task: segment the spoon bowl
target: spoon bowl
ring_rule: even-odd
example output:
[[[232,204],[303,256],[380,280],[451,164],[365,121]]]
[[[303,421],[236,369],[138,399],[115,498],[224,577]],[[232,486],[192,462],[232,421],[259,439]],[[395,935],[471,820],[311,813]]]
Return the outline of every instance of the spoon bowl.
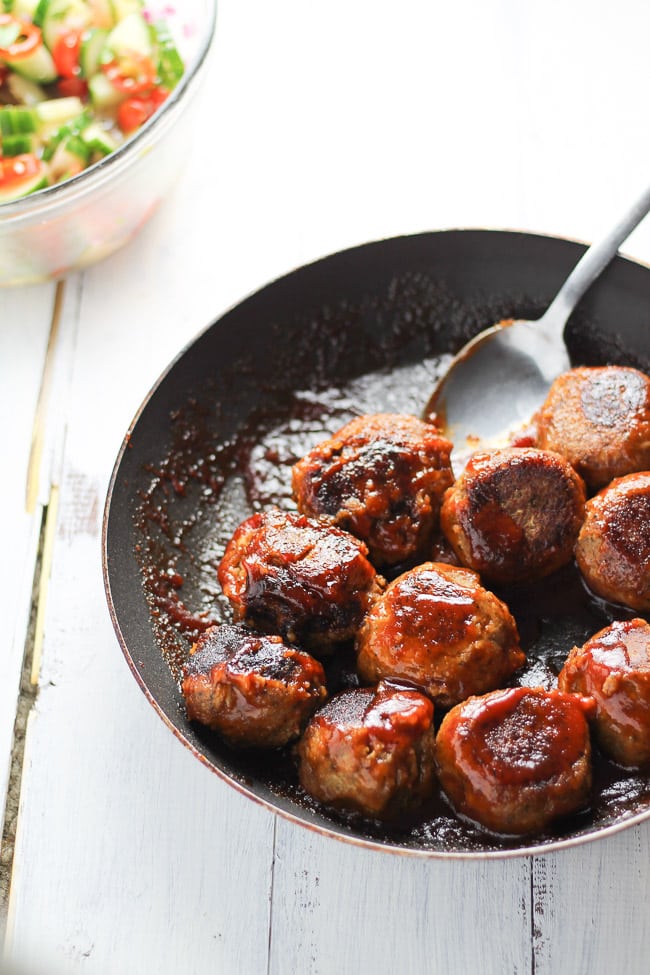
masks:
[[[543,316],[538,321],[510,320],[499,322],[482,331],[467,343],[453,358],[447,371],[435,387],[424,412],[425,419],[436,421],[453,443],[452,462],[457,474],[475,450],[503,446],[524,435],[545,399],[552,382],[572,366],[564,340],[564,331],[567,321],[581,298],[615,256],[619,247],[650,210],[650,186],[603,240],[589,248],[577,264]]]

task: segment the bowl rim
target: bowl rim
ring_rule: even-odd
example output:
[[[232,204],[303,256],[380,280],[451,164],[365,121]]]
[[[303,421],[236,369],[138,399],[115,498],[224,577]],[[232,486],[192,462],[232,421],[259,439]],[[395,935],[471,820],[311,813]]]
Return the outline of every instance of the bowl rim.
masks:
[[[21,219],[40,212],[43,208],[48,209],[65,200],[91,191],[96,184],[100,185],[108,179],[113,171],[126,163],[133,151],[137,152],[138,146],[144,146],[149,138],[158,133],[186,95],[194,86],[208,57],[215,35],[218,0],[207,0],[209,12],[206,31],[201,31],[201,42],[191,61],[186,67],[181,78],[166,100],[147,121],[112,152],[86,168],[76,175],[43,188],[25,196],[0,204],[0,220],[5,222],[15,218]]]

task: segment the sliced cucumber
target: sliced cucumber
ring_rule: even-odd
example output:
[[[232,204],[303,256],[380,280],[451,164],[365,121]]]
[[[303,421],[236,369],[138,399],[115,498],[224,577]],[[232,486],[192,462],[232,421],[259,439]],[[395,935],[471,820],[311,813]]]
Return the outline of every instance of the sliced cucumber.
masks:
[[[106,41],[102,55],[102,62],[107,63],[113,60],[117,60],[130,54],[135,54],[151,58],[154,54],[154,45],[148,24],[141,14],[135,12],[129,14],[116,25],[110,32]]]
[[[90,116],[85,110],[81,115],[76,116],[56,128],[51,128],[47,137],[44,141],[42,152],[42,159],[47,162],[52,159],[60,144],[73,135],[79,136],[82,130],[88,126],[90,122]]]
[[[0,109],[0,135],[4,137],[12,135],[26,134],[37,132],[39,121],[37,113],[33,108],[17,105],[9,105]]]
[[[158,53],[158,62],[157,69],[162,87],[172,91],[184,73],[184,64],[167,26],[164,22],[157,22],[150,27],[154,37],[154,44]]]
[[[41,14],[41,3],[37,9],[36,16],[42,18],[41,26],[44,41],[51,52],[59,36],[69,30],[82,29],[88,26],[90,22],[90,11],[84,0],[50,0],[46,4],[45,12]]]
[[[100,58],[106,42],[109,33],[106,29],[94,28],[84,34],[80,49],[80,65],[82,76],[87,79],[98,72],[100,65]]]
[[[68,122],[83,113],[83,105],[80,98],[73,96],[47,100],[35,107],[39,118],[42,123],[48,125],[55,125],[59,126]]]
[[[143,0],[111,0],[111,4],[113,9],[114,22],[117,23],[133,13],[142,13],[144,6]]]
[[[25,19],[32,21],[39,2],[39,0],[14,0],[13,5],[10,6],[10,12],[19,17]]]
[[[42,28],[43,24],[50,2],[50,0],[38,0],[32,19],[36,25]]]
[[[49,84],[55,81],[58,75],[52,56],[47,48],[42,43],[33,53],[11,64],[11,69],[20,76],[38,84]]]
[[[98,124],[93,122],[81,131],[80,135],[81,139],[85,142],[91,152],[99,154],[103,156],[110,154],[118,147],[118,143],[113,139],[111,135]]]
[[[91,77],[88,81],[89,94],[94,108],[99,112],[111,110],[118,106],[125,99],[126,94],[117,90],[111,83],[103,72],[101,71]]]
[[[12,157],[24,154],[32,153],[34,148],[34,143],[32,135],[21,133],[19,134],[3,135],[1,141],[2,154],[6,157]]]

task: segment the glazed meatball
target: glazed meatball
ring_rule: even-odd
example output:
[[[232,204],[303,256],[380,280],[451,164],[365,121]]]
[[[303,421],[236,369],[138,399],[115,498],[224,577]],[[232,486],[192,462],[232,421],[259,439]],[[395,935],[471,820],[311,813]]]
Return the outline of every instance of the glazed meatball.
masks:
[[[650,469],[650,377],[635,369],[627,367],[608,366],[591,368],[576,368],[560,376],[553,384],[538,416],[537,442],[539,447],[555,451],[564,456],[581,475],[591,489],[600,489],[616,477],[630,473]]]
[[[641,612],[650,612],[650,472],[642,472],[616,479],[587,503],[585,520],[578,537],[575,553],[577,563],[585,581],[596,595],[613,602],[623,604]]]
[[[325,675],[322,665],[310,655],[285,644],[279,636],[254,633],[240,625],[223,624],[211,627],[198,640],[184,668],[182,687],[188,718],[206,725],[234,745],[272,748],[279,747],[298,737],[310,716],[326,697]]]
[[[502,685],[525,661],[525,654],[520,649],[516,624],[506,605],[480,584],[479,578],[473,571],[440,563],[425,563],[396,578],[373,605],[360,629],[357,641],[357,665],[360,676],[371,684],[384,677],[404,680],[419,685],[436,703],[448,707],[473,694],[479,694]]]
[[[593,711],[593,701],[557,691],[516,687],[471,698],[453,708],[443,719],[437,736],[436,751],[438,775],[441,785],[457,811],[494,832],[519,835],[542,830],[554,819],[581,809],[589,803],[592,777],[590,739],[587,718]]]
[[[218,571],[219,582],[233,607],[236,621],[243,621],[266,632],[279,633],[293,643],[326,652],[338,643],[353,638],[380,585],[375,569],[368,560],[366,545],[339,528],[310,520],[298,514],[272,510],[252,515],[238,527],[226,549]]]
[[[367,817],[387,821],[407,819],[433,791],[435,739],[433,723],[434,706],[429,699],[415,690],[381,683],[377,688],[358,688],[345,690],[334,696],[311,720],[297,747],[300,781],[305,791],[324,804],[343,810],[358,812]]]
[[[298,509],[307,516],[324,518],[362,539],[367,544],[371,561],[377,565],[392,565],[423,556],[430,547],[434,531],[438,526],[440,505],[443,493],[453,481],[450,463],[451,443],[443,437],[437,427],[411,416],[395,414],[378,414],[356,418],[308,453],[293,469],[293,490]]]
[[[650,766],[650,626],[645,620],[637,618],[627,621],[615,622],[597,633],[582,646],[573,648],[558,678],[558,685],[561,690],[591,696],[596,703],[595,725],[598,741],[604,752],[622,766],[638,768]]]
[[[586,495],[584,483],[566,460],[555,453],[534,448],[517,448],[513,447],[474,454],[456,483],[446,492],[441,513],[442,531],[463,565],[473,568],[487,580],[497,583],[534,581],[548,575],[571,560],[575,541],[583,520]]]

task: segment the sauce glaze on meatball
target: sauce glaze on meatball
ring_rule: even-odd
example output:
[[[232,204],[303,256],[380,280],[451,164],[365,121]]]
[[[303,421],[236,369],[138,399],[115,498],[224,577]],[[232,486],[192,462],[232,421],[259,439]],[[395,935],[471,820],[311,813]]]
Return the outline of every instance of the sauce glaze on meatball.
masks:
[[[462,474],[446,493],[441,512],[441,525],[443,532],[462,564],[476,570],[490,582],[507,583],[538,580],[571,561],[575,541],[583,519],[586,494],[584,484],[568,462],[558,454],[533,448],[513,447],[473,454]]]
[[[233,606],[236,621],[243,621],[266,632],[279,633],[291,642],[324,652],[331,650],[333,646],[354,636],[369,606],[383,583],[368,559],[366,545],[337,527],[313,521],[295,513],[270,510],[254,514],[240,525],[229,542],[219,567],[218,575],[223,591]]]
[[[357,417],[330,438],[314,447],[293,469],[293,491],[299,511],[311,517],[323,517],[360,538],[368,545],[370,560],[377,565],[393,565],[424,555],[431,543],[434,531],[438,526],[442,495],[453,481],[450,463],[451,443],[443,437],[437,427],[411,416],[398,414],[378,414]]]
[[[405,680],[419,686],[441,706],[450,706],[473,694],[479,694],[502,685],[525,661],[525,654],[520,649],[516,624],[506,605],[481,585],[478,575],[470,570],[439,563],[425,563],[396,578],[376,601],[363,622],[357,640],[357,665],[360,676],[371,684],[384,677]]]
[[[603,751],[621,765],[633,768],[647,767],[650,763],[650,625],[643,619],[637,618],[626,621],[617,621],[597,633],[582,646],[573,648],[558,678],[558,685],[561,690],[591,696],[596,703],[595,726],[598,740]]]
[[[601,488],[614,478],[630,473],[650,469],[650,377],[632,367],[607,366],[575,368],[556,378],[538,416],[537,442],[539,447],[555,451],[564,456],[581,475],[591,489]]]
[[[555,691],[517,687],[470,698],[453,708],[444,718],[438,731],[436,747],[438,774],[441,785],[457,811],[494,832],[519,835],[543,830],[552,820],[583,808],[589,803],[592,777],[590,740],[587,718],[593,711],[593,701]]]
[[[271,748],[280,747],[299,736],[308,719],[326,697],[325,675],[322,665],[310,655],[285,644],[279,636],[257,634],[240,625],[223,624],[209,628],[198,640],[184,668],[182,688],[189,720],[196,720],[216,731],[233,745]]]
[[[595,594],[607,600],[625,605],[642,612],[650,612],[650,472],[641,472],[616,479],[587,503],[584,522],[577,540],[575,554],[578,566],[587,584]]]
[[[304,789],[320,802],[338,809],[357,812],[370,818],[397,822],[417,811],[433,790],[435,778],[434,767],[435,735],[433,723],[434,706],[428,698],[413,689],[381,683],[375,688],[358,688],[345,690],[336,695],[314,715],[297,747],[300,781]]]

